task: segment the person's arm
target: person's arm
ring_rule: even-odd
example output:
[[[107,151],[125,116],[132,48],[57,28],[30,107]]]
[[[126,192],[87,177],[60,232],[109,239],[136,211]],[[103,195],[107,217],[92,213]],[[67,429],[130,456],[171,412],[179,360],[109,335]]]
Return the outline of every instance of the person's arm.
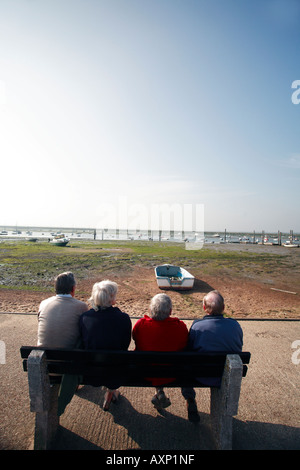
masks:
[[[134,340],[135,344],[135,349],[137,349],[137,345],[139,333],[140,326],[141,326],[142,319],[139,319],[135,324],[133,327],[132,332],[132,339]]]
[[[81,314],[79,318],[79,327],[81,342],[81,347],[84,349],[86,349],[87,340],[86,333],[86,329],[84,325],[83,318],[83,314]]]
[[[192,350],[194,349],[195,339],[195,332],[192,327],[191,327],[189,331],[188,341],[187,346],[187,350]]]
[[[239,326],[239,333],[238,331],[239,336],[240,350],[240,352],[242,352],[243,344],[243,331],[240,325]]]
[[[127,316],[127,321],[124,330],[124,342],[123,349],[127,351],[131,341],[132,325],[131,320],[128,314]]]
[[[135,324],[132,329],[132,337],[134,341],[135,341],[138,334],[139,324],[140,326],[140,320],[138,320]]]

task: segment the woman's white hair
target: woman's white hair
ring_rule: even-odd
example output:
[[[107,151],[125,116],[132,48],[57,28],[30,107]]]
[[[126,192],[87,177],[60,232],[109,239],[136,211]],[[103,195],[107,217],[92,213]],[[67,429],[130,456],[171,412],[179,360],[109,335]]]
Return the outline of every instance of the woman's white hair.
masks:
[[[168,295],[164,294],[157,294],[151,299],[150,306],[150,315],[153,319],[158,320],[164,320],[170,316],[172,309],[172,303],[171,299]]]
[[[108,280],[104,280],[93,285],[91,296],[89,300],[95,310],[99,310],[99,308],[105,308],[109,307],[113,304],[116,299],[118,288],[117,284],[115,282]]]

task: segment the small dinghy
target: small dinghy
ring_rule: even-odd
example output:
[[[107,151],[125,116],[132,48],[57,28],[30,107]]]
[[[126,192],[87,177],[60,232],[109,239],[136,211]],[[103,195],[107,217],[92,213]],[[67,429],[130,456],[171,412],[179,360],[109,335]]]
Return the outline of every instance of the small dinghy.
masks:
[[[155,273],[158,286],[161,290],[162,289],[187,290],[192,289],[194,285],[194,276],[189,273],[188,271],[181,267],[167,264],[159,265],[160,266],[155,267]]]
[[[52,244],[56,246],[66,246],[69,242],[70,240],[63,234],[56,236],[49,242]]]

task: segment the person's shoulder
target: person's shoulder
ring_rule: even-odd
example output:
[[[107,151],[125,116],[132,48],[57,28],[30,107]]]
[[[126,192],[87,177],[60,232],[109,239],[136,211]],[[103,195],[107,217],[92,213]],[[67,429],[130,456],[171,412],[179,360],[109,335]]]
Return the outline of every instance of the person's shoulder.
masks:
[[[153,321],[148,315],[144,315],[143,317],[138,319],[135,323],[134,328],[136,329],[140,327],[148,322],[152,322]]]
[[[84,328],[91,320],[93,323],[93,319],[96,317],[96,313],[97,313],[94,309],[90,309],[83,312],[79,315],[79,324],[81,329]]]
[[[168,318],[169,322],[170,322],[179,326],[179,327],[186,328],[187,328],[185,322],[177,317],[170,317]]]
[[[232,325],[232,326],[234,325],[240,327],[240,326],[239,322],[235,319],[230,317],[224,317],[225,320],[229,322],[228,323]]]
[[[66,297],[66,298],[71,300],[73,302],[78,304],[87,305],[85,302],[75,297]]]
[[[168,322],[177,323],[182,323],[184,322],[177,317],[170,316],[166,319]]]
[[[96,313],[96,311],[92,308],[93,309],[88,309],[82,313],[81,318],[90,316],[94,316]]]
[[[119,307],[111,305],[111,306],[101,309],[100,307],[100,311],[104,313],[106,315],[107,315],[117,318],[115,317],[120,317],[124,318],[129,315],[128,314],[121,310]]]
[[[125,312],[119,308],[117,307],[111,307],[115,313],[123,318],[130,319],[130,316]]]
[[[192,324],[191,327],[191,328],[198,327],[205,321],[205,317],[197,319],[195,319]]]
[[[40,310],[45,307],[56,299],[56,296],[52,296],[48,298],[41,301],[39,308],[39,310]]]
[[[241,332],[243,331],[242,328],[240,324],[236,319],[232,318],[228,318],[226,319],[230,321],[230,323],[229,323],[231,327],[236,329],[237,331],[241,331]]]
[[[89,309],[88,305],[85,302],[74,297],[68,297],[69,300],[78,306],[79,306],[86,309],[87,310]]]

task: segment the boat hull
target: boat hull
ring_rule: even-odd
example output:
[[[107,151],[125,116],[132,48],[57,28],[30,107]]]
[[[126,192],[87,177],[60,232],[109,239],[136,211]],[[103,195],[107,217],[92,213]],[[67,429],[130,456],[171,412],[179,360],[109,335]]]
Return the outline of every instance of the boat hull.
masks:
[[[70,240],[68,238],[64,237],[58,237],[53,239],[49,242],[53,245],[58,246],[66,246],[69,242]]]
[[[189,290],[193,289],[194,283],[194,276],[184,269],[178,266],[170,265],[161,265],[156,267],[155,268],[155,273],[157,284],[160,289],[167,290]]]
[[[68,241],[64,242],[51,242],[52,245],[57,246],[65,246],[70,242]]]

